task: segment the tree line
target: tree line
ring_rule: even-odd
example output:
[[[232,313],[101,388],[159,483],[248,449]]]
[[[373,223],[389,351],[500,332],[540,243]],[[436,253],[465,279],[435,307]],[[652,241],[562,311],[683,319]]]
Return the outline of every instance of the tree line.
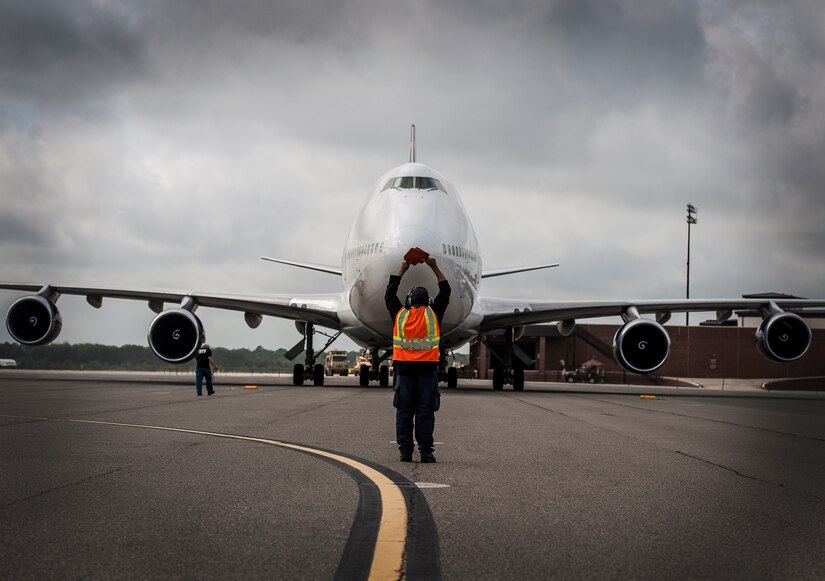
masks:
[[[112,346],[97,344],[82,344],[56,343],[39,347],[29,347],[14,343],[0,343],[0,358],[15,359],[19,368],[45,370],[115,370],[138,371],[163,371],[182,367],[163,362],[153,354],[149,347],[137,345]],[[291,370],[294,363],[302,360],[301,355],[293,362],[285,358],[286,349],[269,350],[259,346],[253,350],[243,348],[239,349],[213,348],[213,358],[220,367],[226,370],[265,372]],[[350,360],[354,363],[357,352],[349,352]],[[194,362],[188,362],[186,366],[194,366]]]
[[[80,344],[56,343],[39,347],[29,347],[14,343],[5,342],[0,345],[0,359],[15,359],[19,368],[45,370],[114,370],[137,371],[163,371],[180,368],[182,366],[168,364],[157,358],[147,346],[134,345],[114,346],[84,343]],[[259,346],[252,350],[246,348],[230,349],[217,347],[213,349],[213,358],[220,367],[228,371],[257,372],[291,371],[295,362],[304,362],[301,354],[292,362],[284,356],[286,349],[281,348],[272,350]],[[348,351],[348,358],[350,367],[354,366],[358,351]],[[456,359],[466,364],[467,355],[457,354]],[[193,362],[184,365],[194,366]],[[322,357],[318,363],[324,363]]]

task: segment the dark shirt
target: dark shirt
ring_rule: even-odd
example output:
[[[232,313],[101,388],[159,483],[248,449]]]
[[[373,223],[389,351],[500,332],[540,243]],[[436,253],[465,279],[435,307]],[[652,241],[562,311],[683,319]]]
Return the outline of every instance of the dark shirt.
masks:
[[[198,351],[196,357],[196,367],[206,369],[210,368],[209,358],[212,356],[212,352],[210,348],[206,347],[201,347]]]
[[[385,295],[385,302],[394,326],[396,316],[404,306],[397,296],[401,281],[401,277],[397,275],[390,275]],[[438,362],[422,362],[394,361],[395,372],[407,375],[416,375],[438,371]],[[431,306],[440,326],[450,298],[451,288],[447,280],[439,282],[439,291]]]

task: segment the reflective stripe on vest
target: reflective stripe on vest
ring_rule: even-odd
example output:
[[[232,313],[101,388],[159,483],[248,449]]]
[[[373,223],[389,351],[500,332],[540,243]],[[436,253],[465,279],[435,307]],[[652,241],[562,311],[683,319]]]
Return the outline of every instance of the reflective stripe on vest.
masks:
[[[396,317],[394,328],[393,344],[394,350],[393,359],[397,361],[439,361],[440,330],[437,318],[431,307],[427,306],[401,309]]]

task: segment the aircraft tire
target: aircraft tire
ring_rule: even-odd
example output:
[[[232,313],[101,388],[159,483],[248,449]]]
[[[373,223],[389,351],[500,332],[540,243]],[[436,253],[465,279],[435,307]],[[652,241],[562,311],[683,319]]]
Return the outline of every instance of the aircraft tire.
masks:
[[[380,387],[389,387],[389,367],[385,365],[381,365],[379,369],[379,383]]]
[[[320,364],[316,364],[313,369],[313,382],[315,386],[324,386],[324,367]]]
[[[301,364],[295,364],[293,368],[293,385],[298,386],[303,385],[304,377],[304,366]]]
[[[499,391],[503,389],[504,383],[504,374],[503,369],[497,368],[493,370],[492,386],[494,390]]]
[[[513,391],[524,391],[524,369],[513,369]]]
[[[449,367],[447,371],[447,389],[453,389],[457,388],[458,384],[457,369],[453,367]]]
[[[368,365],[361,365],[359,372],[359,382],[360,386],[365,387],[369,386],[369,376],[370,374]]]

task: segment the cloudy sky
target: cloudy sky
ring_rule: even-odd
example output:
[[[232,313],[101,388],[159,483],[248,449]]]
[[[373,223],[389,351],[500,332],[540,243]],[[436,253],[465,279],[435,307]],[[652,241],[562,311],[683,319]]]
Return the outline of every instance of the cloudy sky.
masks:
[[[263,293],[335,292],[342,289],[338,278],[260,261],[261,254],[338,265],[349,228],[374,181],[386,170],[407,161],[409,125],[418,126],[418,159],[442,172],[458,189],[476,227],[486,269],[557,260],[561,268],[485,281],[484,294],[532,298],[677,298],[685,296],[686,203],[699,206],[699,224],[692,230],[691,297],[715,298],[770,291],[825,298],[825,13],[819,0],[745,2],[669,0],[354,1],[25,1],[0,0],[0,279],[7,282],[43,282]],[[152,314],[143,303],[109,301],[97,312],[78,297],[63,297],[63,342],[143,343]],[[268,318],[257,331],[246,328],[241,314],[199,310],[212,343],[230,347],[289,346],[300,338],[291,323]],[[2,291],[0,305],[4,309],[20,294]]]

